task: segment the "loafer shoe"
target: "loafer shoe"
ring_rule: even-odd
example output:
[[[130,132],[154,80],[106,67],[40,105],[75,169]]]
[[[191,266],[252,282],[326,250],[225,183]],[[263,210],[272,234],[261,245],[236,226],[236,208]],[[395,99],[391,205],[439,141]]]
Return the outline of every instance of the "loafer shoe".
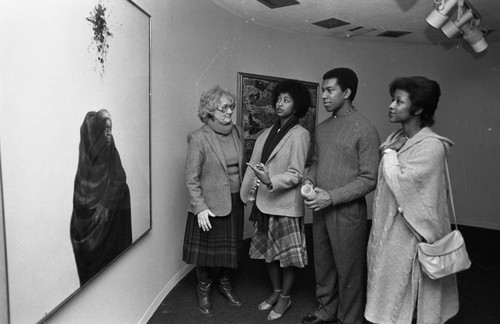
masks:
[[[319,318],[314,315],[308,315],[302,319],[302,324],[316,324],[329,323],[334,324],[338,322],[336,320],[330,321],[326,321]]]

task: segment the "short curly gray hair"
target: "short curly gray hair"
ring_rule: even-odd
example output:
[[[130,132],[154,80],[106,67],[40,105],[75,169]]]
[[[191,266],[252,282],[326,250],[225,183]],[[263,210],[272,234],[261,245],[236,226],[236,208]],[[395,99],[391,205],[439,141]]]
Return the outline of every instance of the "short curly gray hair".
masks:
[[[209,117],[210,117],[220,104],[220,100],[222,97],[226,97],[230,99],[235,103],[235,96],[228,90],[224,88],[219,85],[218,84],[201,95],[200,100],[198,111],[198,116],[200,120],[204,123],[206,123]]]

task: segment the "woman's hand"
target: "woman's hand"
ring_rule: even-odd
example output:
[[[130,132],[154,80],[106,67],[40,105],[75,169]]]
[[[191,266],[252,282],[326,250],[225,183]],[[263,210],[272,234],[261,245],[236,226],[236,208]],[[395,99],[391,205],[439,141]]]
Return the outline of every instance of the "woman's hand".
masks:
[[[197,216],[199,228],[202,228],[203,231],[209,231],[212,227],[210,222],[209,217],[214,217],[215,215],[208,209],[206,209],[197,214]]]
[[[403,147],[407,140],[407,138],[402,136],[401,136],[394,142],[385,147],[384,150],[387,149],[392,149],[396,151],[398,151]]]
[[[257,178],[265,185],[267,185],[271,183],[270,177],[267,168],[264,164],[260,163],[259,163],[254,166],[248,163],[246,163],[254,172]]]

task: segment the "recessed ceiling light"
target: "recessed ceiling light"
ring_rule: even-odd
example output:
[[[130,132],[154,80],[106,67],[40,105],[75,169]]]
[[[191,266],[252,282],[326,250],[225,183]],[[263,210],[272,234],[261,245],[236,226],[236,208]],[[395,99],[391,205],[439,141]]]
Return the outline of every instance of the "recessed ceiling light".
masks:
[[[335,18],[332,18],[328,19],[313,23],[315,25],[328,29],[330,29],[346,25],[350,24],[349,23]]]
[[[298,1],[294,0],[256,0],[259,2],[263,4],[272,9],[274,9],[289,6],[293,5],[300,4]]]
[[[411,33],[412,32],[402,31],[386,31],[376,35],[379,37],[383,37],[398,38]]]
[[[366,27],[360,26],[356,27],[355,27],[348,30],[348,31],[353,32],[364,28]]]

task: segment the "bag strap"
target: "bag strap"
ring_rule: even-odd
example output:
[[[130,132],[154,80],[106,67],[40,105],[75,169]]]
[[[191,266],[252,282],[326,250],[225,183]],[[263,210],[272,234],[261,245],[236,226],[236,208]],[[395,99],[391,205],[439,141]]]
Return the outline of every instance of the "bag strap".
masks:
[[[455,210],[453,198],[452,188],[447,160],[446,155],[444,160],[447,179],[448,185],[448,193],[450,200],[452,212],[455,223],[455,229],[458,229],[458,222],[457,222]],[[402,217],[405,222],[412,232],[417,238],[419,242],[423,242],[420,240],[420,236],[403,216]]]
[[[458,222],[457,222],[455,210],[453,197],[452,188],[449,171],[449,169],[446,156],[445,157],[445,166],[448,184],[448,190],[451,206],[453,216],[455,223],[455,227],[457,230],[458,226]]]
[[[422,236],[418,234],[415,230],[406,219],[402,214],[401,216],[408,227],[417,239],[419,243],[424,241],[426,241],[421,239]]]

